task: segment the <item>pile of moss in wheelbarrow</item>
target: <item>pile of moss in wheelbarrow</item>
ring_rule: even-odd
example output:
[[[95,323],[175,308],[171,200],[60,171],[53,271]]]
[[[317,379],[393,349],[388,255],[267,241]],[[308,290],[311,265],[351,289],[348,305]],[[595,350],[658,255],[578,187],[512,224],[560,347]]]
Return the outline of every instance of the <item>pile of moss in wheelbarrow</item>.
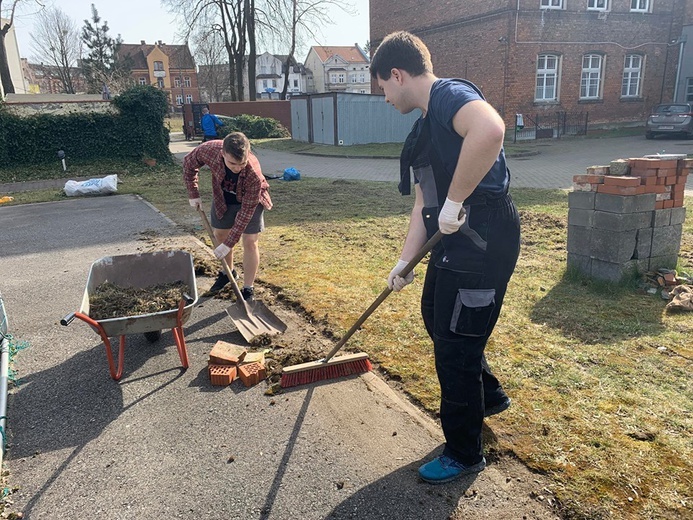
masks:
[[[154,313],[176,309],[179,305],[184,292],[188,290],[187,284],[182,281],[178,281],[141,288],[130,287],[124,288],[107,281],[99,285],[90,297],[89,316],[96,321],[101,320]]]

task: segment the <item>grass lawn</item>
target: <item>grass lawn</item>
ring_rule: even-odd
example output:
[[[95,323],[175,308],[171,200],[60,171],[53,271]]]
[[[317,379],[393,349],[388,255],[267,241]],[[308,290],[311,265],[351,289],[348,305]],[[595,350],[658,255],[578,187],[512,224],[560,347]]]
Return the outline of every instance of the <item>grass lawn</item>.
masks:
[[[486,353],[490,363],[514,402],[509,411],[488,420],[487,450],[492,456],[511,453],[532,468],[553,478],[550,494],[557,499],[565,519],[677,519],[693,517],[693,386],[690,381],[693,358],[693,314],[665,314],[663,300],[628,286],[615,286],[572,277],[566,273],[567,194],[562,191],[518,189],[512,191],[522,216],[522,252],[506,298],[504,309]],[[385,287],[385,278],[397,259],[405,233],[413,197],[400,197],[393,183],[307,179],[297,182],[270,181],[275,208],[266,214],[267,230],[262,238],[261,282],[271,285],[337,335],[342,335]],[[423,270],[420,266],[413,286],[387,299],[348,344],[369,354],[383,374],[434,416],[440,400],[431,347],[418,312]],[[141,164],[80,165],[83,176],[120,172],[119,193],[138,193],[190,231],[203,235],[187,199],[178,166],[166,165],[148,168]],[[693,273],[693,199],[686,198],[689,215],[684,227],[680,267]],[[62,199],[58,191],[15,194],[15,203]],[[0,179],[40,174],[32,171],[0,171]],[[203,193],[211,193],[209,175],[201,175]]]

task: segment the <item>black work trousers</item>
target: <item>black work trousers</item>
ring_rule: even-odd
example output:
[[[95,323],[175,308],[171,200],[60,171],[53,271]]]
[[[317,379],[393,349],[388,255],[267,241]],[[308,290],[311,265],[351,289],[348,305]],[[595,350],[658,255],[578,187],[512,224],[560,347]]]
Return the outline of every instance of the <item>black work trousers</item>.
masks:
[[[505,400],[507,396],[486,362],[484,349],[499,316],[508,283],[517,262],[520,243],[520,226],[518,213],[509,194],[497,198],[475,195],[465,202],[467,220],[456,236],[446,236],[447,246],[435,248],[426,273],[421,304],[423,320],[434,345],[435,363],[441,390],[440,418],[446,441],[444,454],[466,465],[476,464],[483,456],[481,437],[485,406],[493,406]]]

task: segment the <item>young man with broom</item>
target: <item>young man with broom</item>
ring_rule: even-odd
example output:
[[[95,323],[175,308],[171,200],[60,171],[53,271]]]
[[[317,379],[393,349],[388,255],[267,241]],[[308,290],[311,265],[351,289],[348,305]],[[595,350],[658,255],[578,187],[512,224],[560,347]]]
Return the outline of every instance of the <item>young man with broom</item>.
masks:
[[[212,184],[213,202],[211,210],[211,223],[216,240],[219,244],[214,251],[215,256],[220,259],[225,258],[229,266],[233,267],[233,249],[242,237],[243,247],[243,287],[241,291],[244,300],[254,300],[254,281],[258,271],[260,254],[258,245],[259,235],[264,229],[264,210],[272,209],[272,202],[268,191],[269,186],[261,170],[260,164],[256,157],[250,150],[250,144],[246,136],[240,132],[229,133],[223,140],[213,140],[205,142],[186,155],[183,161],[184,178],[191,206],[197,209],[202,205],[198,185],[199,169],[206,164],[212,172]],[[208,294],[217,294],[229,281],[227,274],[221,271]],[[235,269],[232,269],[232,276],[237,277]]]
[[[371,73],[385,95],[385,100],[404,115],[418,108],[422,113],[405,143],[401,158],[401,193],[410,194],[410,168],[414,173],[415,201],[400,259],[388,277],[388,286],[397,292],[413,281],[413,271],[403,277],[398,274],[425,242],[439,230],[443,233],[441,241],[434,247],[425,277],[421,305],[423,320],[434,346],[435,364],[441,390],[440,420],[446,441],[443,454],[418,468],[421,479],[433,484],[448,482],[466,474],[482,471],[486,464],[482,448],[482,424],[485,417],[501,412],[510,406],[510,400],[489,368],[484,355],[485,346],[498,318],[508,283],[519,255],[520,229],[518,213],[508,193],[510,177],[503,150],[504,122],[475,86],[464,80],[438,78],[433,74],[430,53],[422,40],[406,31],[389,34],[382,42],[371,61]]]

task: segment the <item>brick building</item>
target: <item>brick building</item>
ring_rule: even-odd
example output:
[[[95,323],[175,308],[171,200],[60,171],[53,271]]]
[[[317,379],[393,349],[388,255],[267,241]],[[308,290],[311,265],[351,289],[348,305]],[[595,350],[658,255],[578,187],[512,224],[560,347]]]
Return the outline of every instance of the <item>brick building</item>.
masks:
[[[398,0],[370,0],[370,36],[373,50],[392,31],[407,30],[421,37],[431,51],[435,74],[440,77],[464,77],[479,85],[490,103],[500,112],[508,126],[515,125],[515,113],[548,115],[558,112],[589,112],[589,124],[643,123],[654,104],[672,101],[683,41],[682,28],[693,21],[693,0],[468,0],[461,2]]]
[[[148,44],[143,40],[138,44],[121,44],[119,51],[120,57],[125,58],[129,55],[131,66],[131,75],[137,85],[151,85],[166,91],[169,95],[169,101],[172,106],[179,109],[183,104],[200,103],[200,96],[195,62],[187,45],[167,45],[160,40],[154,44]]]

